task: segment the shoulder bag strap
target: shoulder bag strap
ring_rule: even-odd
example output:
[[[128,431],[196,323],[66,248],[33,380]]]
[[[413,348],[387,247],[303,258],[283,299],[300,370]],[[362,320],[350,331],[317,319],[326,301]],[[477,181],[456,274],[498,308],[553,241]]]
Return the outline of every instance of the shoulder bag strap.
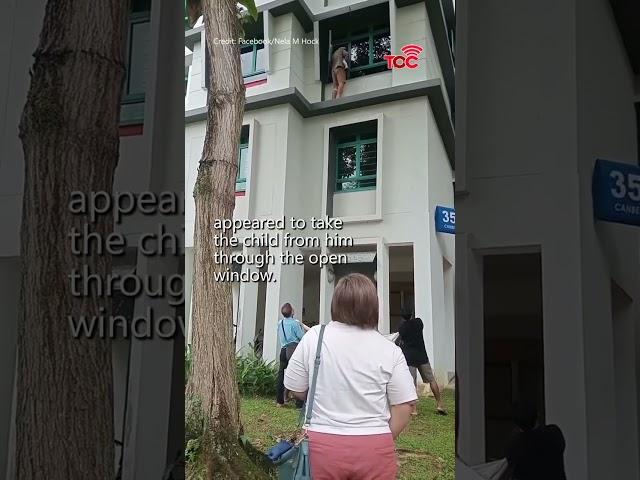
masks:
[[[285,319],[281,320],[281,327],[283,334],[284,342],[286,345],[287,341],[287,338],[284,327],[284,320]],[[284,347],[284,345],[280,346],[283,347]]]
[[[321,361],[321,357],[322,343],[326,324],[322,324],[320,328],[319,336],[316,351],[313,376],[311,385],[308,393],[307,400],[306,418],[305,419],[304,425],[309,426],[312,415],[316,387],[318,374]]]

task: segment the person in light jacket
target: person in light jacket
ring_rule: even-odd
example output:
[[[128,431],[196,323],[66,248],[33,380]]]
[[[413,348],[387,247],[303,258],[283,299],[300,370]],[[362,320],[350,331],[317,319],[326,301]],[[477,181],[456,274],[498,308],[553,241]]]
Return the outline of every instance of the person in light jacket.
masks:
[[[290,303],[285,303],[281,308],[282,317],[278,323],[278,336],[281,348],[279,356],[279,370],[277,382],[277,406],[281,407],[285,404],[287,395],[284,383],[284,373],[289,361],[297,346],[303,337],[305,332],[309,328],[301,322],[294,318],[294,311]],[[302,408],[303,402],[299,400],[296,403],[298,408]]]

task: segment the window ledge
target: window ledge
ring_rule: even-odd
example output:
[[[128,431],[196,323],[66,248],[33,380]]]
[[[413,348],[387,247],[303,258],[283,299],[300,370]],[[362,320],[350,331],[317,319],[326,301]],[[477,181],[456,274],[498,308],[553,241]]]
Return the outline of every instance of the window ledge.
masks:
[[[369,191],[376,190],[377,187],[373,186],[375,187],[363,187],[355,189],[347,190],[334,190],[333,194],[341,194],[356,193],[365,191]]]
[[[185,45],[191,50],[193,50],[195,43],[200,42],[201,37],[201,33],[204,29],[203,25],[198,26],[189,30],[185,31]]]
[[[254,83],[255,82],[262,81],[267,79],[267,75],[266,72],[261,72],[253,74],[243,77],[243,80],[245,85]]]
[[[370,215],[353,216],[341,217],[336,217],[343,221],[342,222],[346,224],[351,223],[369,223],[378,222],[382,221],[382,215],[372,214]]]

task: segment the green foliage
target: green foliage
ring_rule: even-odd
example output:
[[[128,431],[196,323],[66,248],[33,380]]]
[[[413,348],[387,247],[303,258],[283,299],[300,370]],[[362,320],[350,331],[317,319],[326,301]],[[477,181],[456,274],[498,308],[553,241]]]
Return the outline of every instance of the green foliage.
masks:
[[[276,384],[278,369],[275,362],[266,362],[260,357],[253,352],[253,348],[250,348],[248,353],[242,356],[237,357],[237,379],[240,392],[243,395],[266,396],[275,396],[276,390]]]
[[[245,7],[254,20],[257,20],[258,16],[258,11],[254,0],[239,0],[238,3]]]
[[[250,344],[249,353],[242,356],[238,356],[236,362],[237,380],[240,392],[243,395],[274,396],[276,392],[276,384],[278,368],[275,362],[265,362],[262,358],[255,354],[254,350]],[[193,363],[193,351],[190,345],[187,345],[185,352],[185,385],[188,383],[191,375]]]

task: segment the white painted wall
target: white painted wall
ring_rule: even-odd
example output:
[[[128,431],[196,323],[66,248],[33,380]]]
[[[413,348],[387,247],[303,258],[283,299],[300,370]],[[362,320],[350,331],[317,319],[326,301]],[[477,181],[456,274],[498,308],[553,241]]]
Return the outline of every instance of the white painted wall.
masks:
[[[364,191],[347,192],[349,191],[333,193],[333,216],[340,217],[355,217],[375,215],[376,211],[376,190],[362,190]]]
[[[428,151],[429,159],[427,177],[428,185],[429,211],[427,223],[429,227],[429,242],[432,304],[431,302],[431,319],[433,327],[433,367],[438,377],[449,382],[450,378],[455,372],[455,348],[450,348],[454,343],[455,333],[454,326],[455,322],[453,305],[454,301],[455,257],[455,235],[435,232],[435,214],[436,206],[454,207],[454,203],[452,183],[453,173],[445,152],[443,143],[438,131],[432,112],[427,112],[428,134]]]
[[[457,108],[457,179],[467,194],[456,198],[458,226],[456,283],[457,349],[466,353],[459,356],[459,455],[468,465],[484,462],[484,436],[483,377],[482,255],[491,249],[540,247],[542,252],[546,421],[560,425],[567,440],[566,459],[567,478],[638,478],[636,361],[626,358],[625,389],[616,388],[618,371],[614,374],[614,331],[611,318],[610,281],[613,276],[633,299],[638,299],[638,232],[631,228],[593,222],[590,178],[596,157],[636,163],[637,153],[632,77],[608,2],[601,0],[588,0],[584,2],[489,3],[478,9],[468,1],[458,3],[457,90],[464,93]]]
[[[416,44],[425,48],[419,56],[418,67],[414,69],[393,69],[393,84],[397,85],[437,78],[443,78],[426,9],[426,2],[419,2],[412,5],[395,9],[395,35],[392,39],[392,53],[401,55],[401,48],[408,44]]]

